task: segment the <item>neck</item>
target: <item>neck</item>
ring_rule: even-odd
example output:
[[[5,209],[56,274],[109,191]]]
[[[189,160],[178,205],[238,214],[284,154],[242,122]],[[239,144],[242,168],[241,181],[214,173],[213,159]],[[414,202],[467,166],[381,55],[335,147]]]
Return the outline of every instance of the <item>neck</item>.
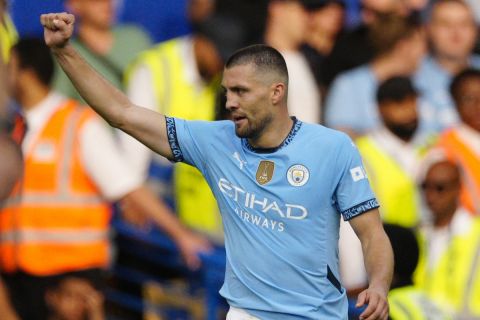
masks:
[[[434,224],[435,228],[440,228],[448,226],[451,222],[455,213],[456,209],[452,209],[454,210],[449,210],[449,212],[447,213],[445,213],[439,217],[435,219]]]
[[[402,67],[406,64],[402,61],[391,55],[383,55],[374,59],[371,65],[373,71],[379,83],[384,81],[393,76],[400,75],[409,75],[409,72]]]
[[[272,119],[270,123],[263,131],[259,137],[251,138],[248,139],[250,145],[255,148],[260,148],[264,149],[275,148],[282,144],[290,132],[293,125],[293,121],[286,112],[283,116]]]
[[[468,67],[469,63],[469,59],[468,57],[462,58],[453,58],[442,56],[436,56],[435,59],[438,64],[450,74],[454,75]]]
[[[49,92],[50,92],[48,87],[38,84],[37,85],[25,86],[26,87],[23,91],[19,96],[17,100],[20,105],[21,105],[23,109],[27,111],[32,109],[48,96]]]
[[[269,23],[267,26],[264,39],[266,44],[280,51],[298,51],[299,44],[294,40],[289,38],[286,33],[283,27],[278,24]]]
[[[99,28],[95,26],[91,25],[83,25],[79,30],[78,35],[80,40],[91,50],[95,53],[101,55],[107,55],[110,51],[113,45],[114,37],[112,31],[108,28]]]

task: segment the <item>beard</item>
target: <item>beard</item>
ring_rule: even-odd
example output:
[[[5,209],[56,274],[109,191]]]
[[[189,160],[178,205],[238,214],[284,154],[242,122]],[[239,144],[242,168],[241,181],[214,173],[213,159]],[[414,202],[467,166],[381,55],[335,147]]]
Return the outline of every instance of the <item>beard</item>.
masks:
[[[396,136],[402,140],[405,141],[410,141],[414,135],[418,127],[418,120],[415,120],[405,124],[391,123],[385,123],[386,127]]]
[[[236,135],[240,138],[255,139],[261,136],[262,133],[265,129],[272,121],[272,117],[273,116],[269,115],[264,118],[259,120],[255,123],[251,120],[247,118],[247,123],[242,127],[236,127],[235,129]]]

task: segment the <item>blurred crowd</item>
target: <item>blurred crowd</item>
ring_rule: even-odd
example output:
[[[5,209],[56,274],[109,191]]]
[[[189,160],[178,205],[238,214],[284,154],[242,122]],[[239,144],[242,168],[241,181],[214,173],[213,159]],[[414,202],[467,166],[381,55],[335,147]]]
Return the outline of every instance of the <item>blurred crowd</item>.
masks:
[[[480,81],[479,0],[198,0],[166,1],[64,0],[50,11],[70,11],[78,19],[74,45],[89,63],[135,103],[171,116],[194,120],[228,119],[220,83],[224,60],[236,50],[249,44],[265,43],[279,50],[286,59],[290,78],[288,99],[290,114],[303,121],[338,129],[351,136],[364,159],[365,172],[351,173],[368,177],[380,204],[380,212],[395,253],[395,273],[390,296],[391,319],[480,319]],[[202,258],[223,247],[222,223],[216,203],[201,173],[186,164],[172,164],[125,134],[114,130],[87,108],[65,74],[60,70],[43,42],[38,17],[28,23],[21,18],[33,1],[0,1],[0,267],[0,319],[108,319],[104,294],[115,265],[138,265],[112,237],[111,219],[118,219],[145,237],[160,231],[172,240],[186,269],[194,273],[204,267]],[[350,315],[353,320],[360,312],[354,308],[356,296],[367,284],[360,244],[349,224],[342,223],[339,244],[341,279],[352,305]],[[155,277],[170,277],[159,270]],[[150,251],[161,258],[162,252]],[[38,10],[46,10],[39,1]],[[141,242],[130,240],[137,247]]]

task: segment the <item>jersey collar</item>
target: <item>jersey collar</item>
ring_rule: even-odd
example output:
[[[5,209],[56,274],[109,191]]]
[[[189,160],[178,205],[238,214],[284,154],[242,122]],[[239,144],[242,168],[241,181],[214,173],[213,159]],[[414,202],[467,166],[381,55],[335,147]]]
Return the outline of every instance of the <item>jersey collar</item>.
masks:
[[[273,153],[290,144],[303,124],[302,121],[298,120],[296,117],[292,116],[291,119],[293,120],[293,124],[291,129],[289,133],[282,143],[276,147],[270,148],[256,148],[252,146],[251,145],[246,138],[242,138],[242,142],[245,147],[249,150],[256,153]]]

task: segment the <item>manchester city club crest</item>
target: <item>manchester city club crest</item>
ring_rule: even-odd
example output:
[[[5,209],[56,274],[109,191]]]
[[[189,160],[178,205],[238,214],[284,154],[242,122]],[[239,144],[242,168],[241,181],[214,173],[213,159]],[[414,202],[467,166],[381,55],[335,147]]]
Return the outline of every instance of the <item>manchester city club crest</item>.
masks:
[[[261,185],[263,185],[267,183],[272,180],[275,165],[274,162],[266,160],[262,160],[259,165],[256,174],[256,178],[257,182]]]
[[[305,166],[298,164],[299,165],[294,165],[289,168],[287,172],[287,179],[289,183],[293,186],[299,187],[305,185],[309,179],[309,172],[307,168]]]

